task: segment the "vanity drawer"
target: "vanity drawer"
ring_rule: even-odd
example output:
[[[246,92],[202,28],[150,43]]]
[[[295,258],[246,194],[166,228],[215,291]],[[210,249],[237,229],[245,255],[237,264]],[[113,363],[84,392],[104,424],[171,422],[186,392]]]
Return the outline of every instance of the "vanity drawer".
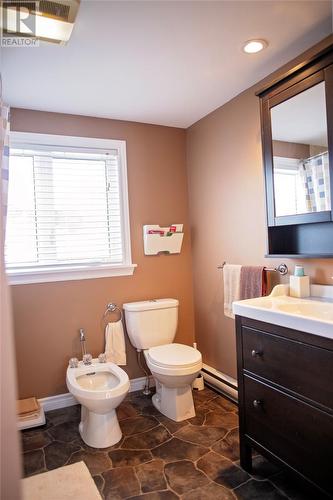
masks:
[[[327,407],[333,410],[333,391],[331,382],[333,378],[333,351],[277,336],[243,326],[242,331],[243,365],[244,369],[271,381],[298,394]]]
[[[253,439],[276,455],[300,473],[308,478],[329,493],[333,495],[332,467],[333,461],[333,417],[327,413],[317,409],[265,384],[255,380],[250,377],[244,376],[244,389],[245,434]]]

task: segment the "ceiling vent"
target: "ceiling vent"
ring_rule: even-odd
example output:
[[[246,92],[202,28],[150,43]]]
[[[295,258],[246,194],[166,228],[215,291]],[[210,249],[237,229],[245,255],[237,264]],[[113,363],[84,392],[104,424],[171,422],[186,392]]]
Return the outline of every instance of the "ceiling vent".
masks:
[[[80,4],[80,0],[51,0],[23,1],[10,0],[1,2],[2,17],[1,17],[2,37],[17,37],[34,38],[39,40],[57,43],[64,43],[68,42],[72,32],[75,20]]]

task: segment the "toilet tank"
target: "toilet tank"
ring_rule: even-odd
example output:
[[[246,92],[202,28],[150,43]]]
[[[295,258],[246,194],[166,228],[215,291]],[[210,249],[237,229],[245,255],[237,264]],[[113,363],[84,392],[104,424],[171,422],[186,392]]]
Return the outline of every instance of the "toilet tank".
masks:
[[[127,303],[123,304],[127,331],[131,342],[134,347],[138,349],[147,349],[155,346],[172,343],[176,334],[178,319],[178,308],[179,302],[175,299],[155,299],[146,301]]]

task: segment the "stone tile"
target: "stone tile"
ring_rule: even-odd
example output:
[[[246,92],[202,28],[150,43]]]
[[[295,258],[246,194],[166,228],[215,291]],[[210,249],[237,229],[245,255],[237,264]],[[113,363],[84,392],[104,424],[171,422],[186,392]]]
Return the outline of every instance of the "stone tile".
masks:
[[[207,485],[184,494],[182,497],[182,500],[235,500],[235,497],[231,491],[215,483],[211,483]]]
[[[221,440],[212,446],[212,450],[227,458],[232,461],[239,460],[239,433],[238,429],[234,429],[229,431],[227,435]]]
[[[174,436],[178,438],[196,444],[209,447],[214,443],[222,438],[227,434],[227,430],[223,428],[205,427],[190,425],[179,430]]]
[[[286,497],[279,492],[269,481],[259,481],[251,480],[235,489],[234,493],[237,499],[242,500],[257,500],[261,499],[268,500],[286,500]]]
[[[29,451],[23,454],[24,475],[27,476],[33,475],[45,471],[45,465],[44,454],[42,450],[36,450],[32,451]]]
[[[171,436],[164,426],[160,425],[151,430],[125,438],[122,445],[122,449],[151,449],[170,439]]]
[[[179,497],[175,494],[169,490],[164,490],[166,491],[161,491],[157,492],[149,493],[133,497],[127,500],[177,500]]]
[[[105,482],[103,493],[106,500],[120,500],[124,498],[140,495],[140,485],[132,467],[121,467],[107,471],[102,474]]]
[[[43,432],[36,432],[32,434],[30,434],[23,432],[21,434],[22,444],[23,452],[30,451],[42,448],[47,445],[52,441],[46,431]]]
[[[102,494],[104,486],[104,480],[102,476],[100,475],[96,475],[94,476],[93,477],[94,481],[100,493]]]
[[[54,425],[62,424],[62,423],[71,421],[75,421],[79,422],[81,413],[81,405],[76,405],[64,408],[50,411],[46,412],[46,419],[47,423]]]
[[[237,414],[230,412],[225,412],[222,414],[211,411],[206,416],[205,425],[210,426],[222,427],[229,430],[237,428],[239,424],[239,420]]]
[[[149,408],[154,407],[152,403],[152,394],[148,396],[145,396],[141,391],[137,392],[129,393],[128,399],[131,404],[136,410],[139,409],[141,410]]]
[[[116,409],[118,420],[120,421],[127,418],[134,417],[138,415],[138,412],[130,402],[125,401]]]
[[[205,418],[208,411],[204,406],[199,406],[201,407],[196,408],[196,415],[190,419],[186,420],[193,425],[203,425],[205,422]]]
[[[78,422],[74,421],[68,421],[70,422],[65,422],[61,424],[51,427],[48,431],[54,440],[59,441],[65,442],[69,443],[79,438],[80,436],[78,426]]]
[[[233,412],[237,412],[238,410],[238,405],[235,403],[223,397],[219,397],[214,400],[214,403],[221,408],[227,410],[225,411]]]
[[[150,451],[146,450],[126,450],[120,449],[109,452],[109,457],[111,458],[113,467],[133,466],[141,464],[152,460],[152,455]]]
[[[67,443],[55,441],[45,447],[44,449],[46,466],[48,470],[51,470],[65,465],[70,458],[73,453],[80,451],[80,447],[78,445],[71,443]]]
[[[72,454],[68,463],[70,464],[75,463],[80,461],[84,461],[89,470],[91,475],[95,475],[100,474],[105,471],[112,467],[111,461],[106,453],[100,452],[95,452],[95,453],[84,450],[85,451],[79,451]]]
[[[91,447],[84,442],[80,436],[79,438],[75,439],[76,440],[71,443],[77,445],[84,450],[89,451],[87,452],[94,453],[103,452],[107,453],[120,447],[123,441],[123,439],[122,439],[117,443],[114,445],[108,447],[102,448],[97,448]]]
[[[133,393],[129,395],[131,405],[141,414],[146,414],[152,416],[161,414],[160,413],[154,406],[152,402],[152,395],[148,396],[143,395],[140,391],[139,393]]]
[[[151,416],[135,416],[137,417],[130,418],[120,421],[120,426],[124,436],[129,436],[147,431],[157,426],[159,423],[157,419]]]
[[[213,400],[212,400],[205,404],[206,408],[207,408],[216,412],[224,413],[225,412],[237,412],[238,408],[237,405],[222,397],[218,397]]]
[[[227,459],[213,452],[210,452],[197,462],[197,467],[208,475],[211,479],[217,483],[227,487],[228,488],[234,488],[247,481],[250,477],[247,473]]]
[[[137,466],[135,470],[138,478],[141,485],[141,489],[143,493],[152,492],[166,489],[167,485],[164,474],[164,464],[162,460],[153,460],[151,462]]]
[[[252,470],[251,474],[255,479],[260,480],[268,478],[273,475],[277,474],[281,469],[276,466],[276,465],[269,461],[261,455],[258,455],[252,459]]]
[[[175,422],[164,415],[160,414],[160,415],[156,417],[160,423],[161,423],[166,427],[168,431],[172,434],[176,432],[183,427],[187,425],[188,425],[188,421]]]
[[[200,406],[201,404],[206,403],[211,400],[219,396],[218,395],[218,394],[210,389],[206,387],[201,391],[194,390],[192,391],[193,397],[193,399],[196,405],[196,406]]]
[[[209,450],[208,448],[189,443],[176,438],[172,438],[171,440],[159,446],[152,450],[152,452],[155,457],[163,459],[167,462],[171,462],[177,460],[182,460],[187,459],[195,461],[207,453]]]
[[[166,477],[171,489],[180,495],[186,492],[190,489],[198,488],[205,485],[209,483],[208,479],[201,471],[197,470],[192,462],[188,460],[180,461],[166,464],[164,470]]]

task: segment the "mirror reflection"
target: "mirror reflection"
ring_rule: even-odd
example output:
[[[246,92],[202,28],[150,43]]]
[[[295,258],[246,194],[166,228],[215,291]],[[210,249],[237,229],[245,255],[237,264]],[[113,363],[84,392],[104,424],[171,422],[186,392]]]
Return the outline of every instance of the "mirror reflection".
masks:
[[[274,183],[275,217],[331,210],[331,200],[329,170],[325,91],[325,83],[321,82],[271,109],[272,142],[273,146],[273,169]]]

